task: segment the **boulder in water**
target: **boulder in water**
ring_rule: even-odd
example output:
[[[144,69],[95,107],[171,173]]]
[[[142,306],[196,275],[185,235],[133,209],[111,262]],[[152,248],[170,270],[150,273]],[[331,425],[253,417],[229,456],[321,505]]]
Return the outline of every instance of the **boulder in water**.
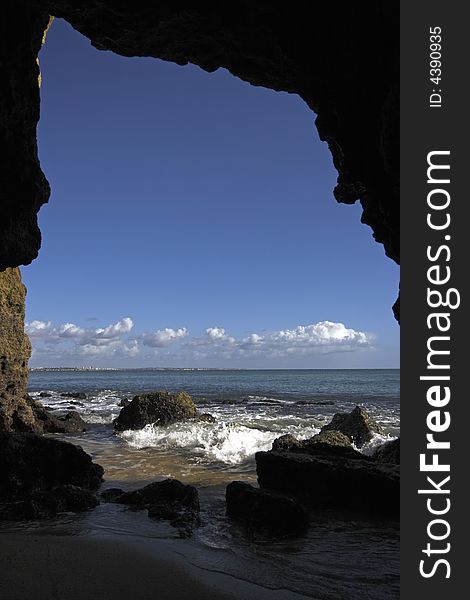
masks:
[[[341,456],[352,459],[369,460],[373,460],[367,457],[353,448],[350,439],[339,431],[332,430],[317,434],[311,438],[304,440],[300,440],[289,434],[284,435],[274,441],[272,447],[272,451],[287,451],[304,453],[314,455],[337,456]]]
[[[115,421],[114,426],[116,430],[121,431],[130,429],[134,430],[143,428],[146,424],[153,424],[162,426],[196,417],[196,407],[190,395],[185,392],[176,393],[172,393],[165,391],[154,392],[141,394],[134,397],[130,404],[122,408],[119,415]]]
[[[227,486],[226,495],[227,515],[234,520],[245,526],[251,535],[273,538],[285,538],[300,535],[306,531],[309,522],[308,513],[299,502],[292,498],[271,490],[256,488],[244,482],[234,481]]]
[[[115,488],[104,491],[101,496],[104,501],[128,505],[137,509],[147,509],[149,518],[160,520],[169,520],[171,525],[177,529],[181,537],[188,537],[192,535],[193,529],[200,524],[199,513],[200,509],[198,491],[194,486],[186,485],[176,479],[167,479],[163,481],[154,482],[142,488],[128,492]]]
[[[364,408],[358,406],[350,413],[336,413],[330,423],[322,427],[320,434],[330,430],[338,431],[347,436],[357,447],[361,447],[372,439],[374,434],[379,434],[384,435],[385,433],[381,426],[372,418]]]
[[[64,434],[81,432],[87,430],[87,424],[81,417],[77,411],[68,411],[65,415],[59,416],[51,415],[49,410],[45,409],[41,403],[30,398],[28,400],[36,420],[38,432],[47,433],[64,433]]]

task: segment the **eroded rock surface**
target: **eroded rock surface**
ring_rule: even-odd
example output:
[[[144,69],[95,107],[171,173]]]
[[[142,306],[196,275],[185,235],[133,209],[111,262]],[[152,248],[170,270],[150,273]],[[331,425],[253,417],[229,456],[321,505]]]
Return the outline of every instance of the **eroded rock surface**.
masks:
[[[37,432],[41,431],[34,414],[27,395],[28,363],[31,352],[31,345],[24,331],[25,304],[26,288],[22,283],[19,269],[10,268],[0,274],[0,431],[22,431]]]

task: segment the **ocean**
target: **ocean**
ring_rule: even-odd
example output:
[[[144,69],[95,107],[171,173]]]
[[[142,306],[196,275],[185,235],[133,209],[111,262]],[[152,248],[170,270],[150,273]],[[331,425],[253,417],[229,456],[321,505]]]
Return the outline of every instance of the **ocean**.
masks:
[[[395,523],[369,523],[360,517],[353,519],[324,511],[316,516],[308,534],[302,539],[278,542],[249,541],[225,516],[224,491],[229,481],[240,480],[256,483],[254,454],[257,450],[270,450],[273,440],[286,432],[302,439],[311,437],[338,412],[349,412],[357,405],[363,406],[384,428],[386,435],[375,437],[362,451],[370,455],[378,445],[400,434],[399,370],[168,370],[136,369],[93,371],[31,371],[28,392],[56,413],[76,409],[90,426],[84,433],[59,437],[80,445],[105,469],[105,486],[131,489],[154,480],[172,477],[197,486],[201,495],[202,525],[192,540],[181,542],[180,551],[187,554],[188,560],[204,569],[215,569],[272,589],[285,589],[312,598],[327,600],[391,599],[399,597],[399,533]],[[216,423],[196,422],[178,423],[165,428],[148,426],[141,430],[114,433],[112,421],[119,414],[121,401],[141,392],[158,390],[186,391],[192,395],[199,412],[213,414]],[[150,521],[142,512],[136,513],[118,505],[102,504],[96,510],[80,515],[60,517],[50,522],[34,524],[35,531],[88,535],[126,535],[172,539],[176,535],[170,526]],[[60,396],[66,392],[84,392],[86,399]],[[41,391],[51,395],[39,398]]]

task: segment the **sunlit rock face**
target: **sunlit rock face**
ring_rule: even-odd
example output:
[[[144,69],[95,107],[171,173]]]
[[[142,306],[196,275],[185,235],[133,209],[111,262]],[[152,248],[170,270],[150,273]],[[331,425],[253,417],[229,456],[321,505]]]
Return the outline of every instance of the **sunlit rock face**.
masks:
[[[26,394],[27,379],[28,375],[27,365],[31,352],[31,347],[28,339],[24,332],[24,305],[26,290],[21,281],[21,277],[18,269],[9,268],[0,273],[0,431],[7,431],[16,430],[33,432],[37,430],[36,420]]]

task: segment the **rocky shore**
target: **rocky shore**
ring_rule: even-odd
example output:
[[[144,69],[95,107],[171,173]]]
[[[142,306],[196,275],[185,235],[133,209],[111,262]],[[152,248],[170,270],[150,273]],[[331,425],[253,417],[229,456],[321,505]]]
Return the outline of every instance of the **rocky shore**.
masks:
[[[380,446],[371,457],[360,451],[375,435],[385,433],[378,424],[362,407],[356,407],[351,413],[336,413],[317,435],[301,441],[290,435],[283,435],[274,441],[271,450],[256,453],[256,468],[259,487],[235,480],[226,488],[226,508],[227,518],[239,523],[247,536],[254,538],[272,539],[300,536],[307,530],[315,514],[322,510],[355,511],[371,519],[382,517],[397,519],[399,512],[399,439]],[[86,430],[86,424],[75,410],[59,416],[52,415],[37,401],[29,399],[28,403],[35,418],[35,432],[0,432],[0,503],[2,520],[44,519],[65,511],[79,512],[93,509],[101,502],[122,504],[133,510],[146,510],[150,519],[169,521],[181,537],[189,537],[200,524],[200,502],[197,488],[174,479],[153,482],[141,488],[130,491],[114,488],[98,493],[105,473],[79,446],[43,435],[52,432],[67,434]],[[115,430],[140,429],[148,425],[163,428],[175,422],[191,420],[214,421],[213,415],[199,414],[190,395],[184,392],[174,394],[164,391],[137,394],[131,401],[126,401],[114,423]],[[67,398],[78,398],[77,393],[67,393]]]

